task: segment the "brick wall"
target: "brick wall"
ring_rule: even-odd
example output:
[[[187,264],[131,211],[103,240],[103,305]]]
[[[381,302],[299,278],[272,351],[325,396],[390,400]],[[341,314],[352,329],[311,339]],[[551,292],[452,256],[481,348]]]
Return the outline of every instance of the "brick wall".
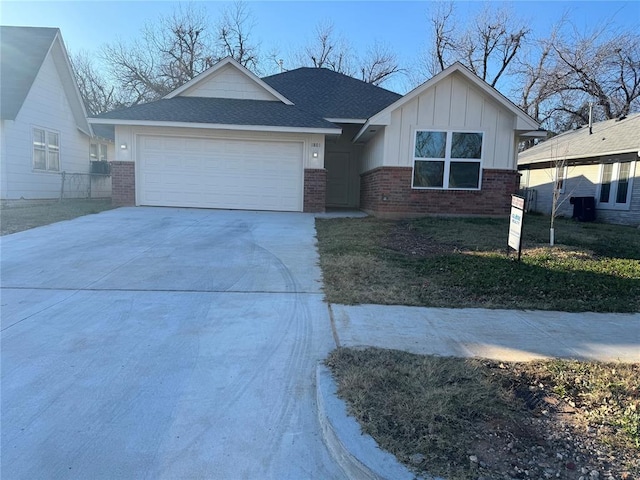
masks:
[[[304,190],[303,211],[312,213],[323,212],[325,211],[326,196],[326,169],[305,169],[304,174]]]
[[[117,206],[131,206],[135,205],[135,166],[134,162],[122,161],[113,161],[111,164],[112,190],[112,203]]]
[[[481,191],[433,190],[416,190],[411,188],[412,178],[412,167],[382,167],[367,172],[361,176],[361,209],[373,215],[384,217],[406,217],[426,215],[505,215],[509,213],[511,194],[516,193],[518,187],[519,175],[517,171],[489,169],[483,169],[482,186]]]

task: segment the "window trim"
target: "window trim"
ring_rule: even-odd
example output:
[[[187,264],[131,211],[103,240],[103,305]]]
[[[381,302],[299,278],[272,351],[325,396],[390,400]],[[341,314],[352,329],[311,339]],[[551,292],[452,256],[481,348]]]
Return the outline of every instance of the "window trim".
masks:
[[[633,160],[629,161],[609,161],[601,163],[599,168],[598,181],[596,192],[596,207],[603,210],[629,210],[631,206],[632,193],[633,189],[633,182],[635,175],[635,171],[637,162]],[[617,196],[620,168],[623,163],[629,163],[629,170],[627,188],[627,195],[625,203],[616,203],[615,200]],[[601,194],[604,169],[606,164],[613,165],[610,184],[609,197],[609,202],[601,202],[600,199]]]
[[[40,173],[59,173],[61,170],[61,136],[59,131],[38,126],[32,125],[31,131],[32,135],[31,149],[32,157],[32,171]],[[40,168],[36,166],[36,151],[44,152],[45,162],[45,168]],[[43,148],[36,148],[36,131],[41,131],[44,135],[44,143]],[[53,153],[57,154],[57,168],[53,169],[50,167],[51,157]],[[57,143],[55,146],[50,145],[49,136],[55,135],[57,139]]]
[[[94,141],[90,141],[89,155],[90,161],[108,161],[108,144],[104,142]],[[96,156],[95,159],[92,155],[92,147],[96,146]],[[104,158],[102,155],[102,150],[104,150]]]
[[[412,173],[411,188],[417,190],[436,190],[441,191],[445,190],[460,191],[480,191],[482,188],[482,183],[485,146],[486,132],[480,130],[454,129],[449,127],[443,128],[435,126],[431,127],[415,127],[413,130],[413,137],[411,154],[412,164]],[[451,158],[452,144],[453,133],[473,133],[482,135],[481,154],[481,159],[476,159]],[[416,144],[418,132],[442,132],[446,134],[445,143],[445,154],[444,158],[426,158],[416,157]],[[478,163],[479,167],[478,188],[469,188],[449,187],[451,162]],[[414,186],[416,161],[421,161],[444,162],[443,182],[443,186],[439,187]]]

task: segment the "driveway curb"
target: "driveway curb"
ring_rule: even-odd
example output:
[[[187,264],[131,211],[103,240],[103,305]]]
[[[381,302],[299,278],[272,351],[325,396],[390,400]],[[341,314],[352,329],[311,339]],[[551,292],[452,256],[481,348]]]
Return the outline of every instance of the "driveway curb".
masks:
[[[345,403],[337,397],[337,387],[328,368],[323,365],[318,365],[316,372],[316,381],[318,416],[324,441],[334,459],[349,477],[354,479],[389,480],[412,480],[419,478],[398,462],[394,456],[387,452],[381,450],[373,438],[366,434],[361,433],[359,425],[355,419],[347,415],[347,408]]]

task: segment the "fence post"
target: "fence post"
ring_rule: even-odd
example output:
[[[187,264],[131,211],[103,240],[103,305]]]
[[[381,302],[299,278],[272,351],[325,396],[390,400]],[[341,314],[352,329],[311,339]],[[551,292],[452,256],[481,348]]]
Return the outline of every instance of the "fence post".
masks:
[[[61,173],[61,184],[60,199],[58,200],[62,201],[63,200],[64,192],[64,186],[66,173],[67,172],[63,171]]]

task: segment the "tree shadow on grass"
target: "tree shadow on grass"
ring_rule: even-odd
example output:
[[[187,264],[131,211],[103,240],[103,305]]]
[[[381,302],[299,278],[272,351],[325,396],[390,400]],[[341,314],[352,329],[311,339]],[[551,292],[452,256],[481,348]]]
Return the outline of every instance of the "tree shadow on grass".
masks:
[[[603,264],[603,260],[566,259],[525,257],[519,262],[500,254],[455,253],[411,260],[415,273],[424,280],[418,293],[421,304],[431,306],[505,308],[570,311],[617,312],[640,312],[640,263],[634,260],[611,259]]]

